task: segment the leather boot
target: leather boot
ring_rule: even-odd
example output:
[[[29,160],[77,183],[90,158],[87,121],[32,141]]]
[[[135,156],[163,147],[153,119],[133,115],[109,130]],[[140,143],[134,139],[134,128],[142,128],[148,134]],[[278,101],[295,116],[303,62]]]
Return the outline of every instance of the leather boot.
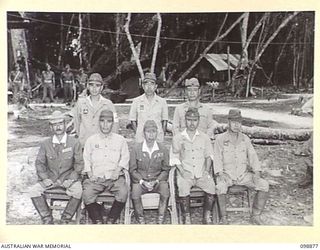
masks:
[[[134,212],[136,219],[137,223],[140,224],[146,224],[145,222],[144,215],[144,211],[141,198],[137,199],[132,199],[133,204],[134,208]]]
[[[180,204],[182,215],[184,220],[184,224],[189,224],[189,225],[191,224],[190,207],[190,196],[185,196],[187,197],[180,197]]]
[[[212,219],[211,214],[213,206],[214,199],[214,195],[212,194],[206,193],[205,196],[204,204],[203,209],[203,224],[212,224]]]
[[[158,212],[158,224],[164,224],[165,217],[168,204],[169,198],[170,197],[164,197],[160,195],[160,198]]]
[[[53,220],[52,213],[50,209],[44,196],[42,195],[43,196],[36,197],[32,197],[31,199],[33,204],[40,216],[42,221],[42,224],[53,224]]]
[[[258,191],[257,190],[253,203],[251,219],[251,223],[257,225],[261,225],[265,224],[260,215],[265,206],[266,202],[268,198],[268,192]]]
[[[222,225],[228,225],[229,223],[227,219],[226,204],[227,200],[226,199],[226,194],[220,194],[222,195],[218,195],[218,202],[219,206],[220,218],[219,224]]]
[[[101,205],[100,205],[97,203],[92,203],[85,206],[88,212],[89,217],[91,220],[93,224],[103,224],[103,219],[101,213]]]
[[[69,223],[76,212],[81,203],[81,200],[73,197],[71,197],[67,204],[65,209],[61,217],[61,224],[67,224]]]
[[[116,224],[116,223],[120,216],[121,212],[125,206],[125,202],[120,202],[116,200],[115,199],[113,203],[107,219],[106,224]]]
[[[313,181],[313,173],[312,168],[311,166],[307,166],[306,174],[305,178],[298,186],[301,188],[306,188],[311,185],[312,185]]]

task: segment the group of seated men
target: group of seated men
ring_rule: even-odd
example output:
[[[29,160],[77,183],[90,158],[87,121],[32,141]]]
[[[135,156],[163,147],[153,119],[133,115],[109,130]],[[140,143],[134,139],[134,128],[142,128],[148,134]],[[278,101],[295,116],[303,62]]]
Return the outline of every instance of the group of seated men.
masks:
[[[95,73],[90,76],[88,87],[91,97],[81,100],[75,109],[75,124],[79,140],[66,134],[65,120],[60,111],[54,111],[51,117],[50,124],[53,136],[42,142],[35,164],[39,180],[30,190],[31,199],[44,224],[53,224],[53,218],[44,194],[45,190],[58,187],[65,189],[70,198],[62,214],[60,222],[68,225],[82,201],[93,224],[113,224],[117,222],[129,194],[132,201],[137,222],[141,224],[145,224],[143,208],[141,197],[144,193],[155,192],[160,194],[160,198],[157,222],[163,225],[170,195],[168,180],[168,175],[171,167],[176,167],[178,194],[184,224],[191,224],[190,207],[190,192],[192,187],[200,187],[205,193],[202,224],[212,224],[211,214],[213,205],[217,196],[220,213],[220,224],[228,224],[226,209],[226,195],[229,187],[233,185],[244,185],[257,191],[252,206],[251,223],[260,225],[264,223],[260,215],[266,203],[269,189],[268,182],[261,177],[261,167],[256,153],[249,138],[241,132],[241,122],[242,118],[240,109],[230,109],[228,116],[229,126],[227,132],[218,135],[213,146],[209,135],[203,132],[201,128],[204,124],[204,110],[200,103],[195,107],[180,106],[183,118],[175,113],[173,120],[177,120],[182,128],[174,133],[170,150],[162,143],[165,124],[161,120],[166,120],[166,115],[161,114],[162,98],[156,96],[152,103],[160,110],[154,109],[149,115],[147,111],[148,107],[140,103],[148,101],[148,95],[154,94],[154,81],[146,81],[143,85],[146,94],[134,100],[130,112],[129,118],[133,123],[136,134],[136,141],[130,151],[126,139],[113,131],[117,117],[114,108],[105,108],[101,103],[103,99],[99,97],[102,87],[97,84],[102,82],[101,76]],[[107,190],[113,192],[115,199],[105,222],[102,215],[102,206],[96,202],[98,195]],[[98,105],[104,107],[98,112],[88,116],[94,104],[94,96],[98,96]],[[189,103],[198,98],[198,93],[191,89],[188,98]],[[124,175],[125,170],[129,171],[132,185],[128,187]],[[81,132],[85,129],[89,130],[91,124],[90,134]],[[140,122],[141,115],[145,116],[144,121]],[[93,126],[98,128],[92,134]],[[138,120],[133,120],[137,112]],[[95,116],[97,120],[97,125],[93,121]],[[146,79],[155,79],[149,75]],[[79,114],[85,115],[77,117],[77,109]],[[193,80],[190,85],[195,85]]]

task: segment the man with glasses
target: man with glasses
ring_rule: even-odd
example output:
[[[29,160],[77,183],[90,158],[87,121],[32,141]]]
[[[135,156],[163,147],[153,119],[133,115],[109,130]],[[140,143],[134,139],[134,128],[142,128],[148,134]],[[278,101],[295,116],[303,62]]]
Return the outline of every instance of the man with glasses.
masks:
[[[103,80],[100,74],[94,73],[90,75],[88,82],[88,89],[90,93],[86,98],[80,98],[77,102],[73,111],[74,117],[74,125],[76,133],[79,138],[81,145],[84,147],[85,142],[89,136],[99,132],[99,115],[102,109],[107,109],[113,112],[114,118],[114,122],[113,126],[112,131],[116,133],[118,132],[119,125],[116,111],[114,106],[112,102],[108,99],[104,98],[101,94],[103,87]]]
[[[130,109],[129,118],[136,134],[135,137],[137,142],[143,142],[144,139],[143,134],[143,129],[145,121],[149,120],[153,120],[156,122],[158,130],[157,141],[162,142],[164,139],[164,133],[166,130],[168,118],[168,108],[167,103],[165,99],[158,96],[155,92],[157,87],[156,82],[156,76],[152,73],[146,73],[144,80],[143,78],[142,86],[145,93],[139,96],[134,99]]]

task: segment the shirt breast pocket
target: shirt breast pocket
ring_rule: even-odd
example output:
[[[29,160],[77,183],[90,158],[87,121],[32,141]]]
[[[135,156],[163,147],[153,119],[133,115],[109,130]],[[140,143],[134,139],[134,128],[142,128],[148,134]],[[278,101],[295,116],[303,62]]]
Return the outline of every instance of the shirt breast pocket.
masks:
[[[97,163],[101,163],[105,162],[105,151],[104,153],[103,149],[98,148],[100,149],[95,149],[92,153],[92,161]]]
[[[119,160],[120,156],[120,150],[118,149],[110,149],[109,153],[108,158],[111,162],[117,164]]]
[[[47,161],[52,162],[57,160],[57,156],[55,154],[51,153],[47,153],[46,155]]]
[[[71,152],[67,152],[63,153],[63,159],[66,161],[71,161],[73,157],[73,153]]]
[[[234,157],[234,153],[233,152],[229,147],[225,146],[223,150],[223,161],[225,164],[229,164],[233,162]]]

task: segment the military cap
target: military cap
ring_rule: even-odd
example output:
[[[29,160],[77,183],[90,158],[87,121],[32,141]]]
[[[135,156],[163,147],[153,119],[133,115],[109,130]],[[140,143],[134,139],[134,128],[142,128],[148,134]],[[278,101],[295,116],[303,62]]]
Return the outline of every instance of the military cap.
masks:
[[[99,118],[111,118],[113,119],[114,117],[113,112],[111,110],[105,109],[101,111],[100,114]]]
[[[153,120],[147,120],[144,124],[144,130],[153,128],[157,129],[158,128],[155,121]]]
[[[65,121],[64,115],[63,115],[61,111],[57,110],[55,110],[51,115],[50,120],[49,118],[49,123],[52,124],[59,123]]]
[[[192,79],[187,79],[185,82],[185,87],[200,87],[200,84],[197,78],[190,78]]]
[[[242,120],[241,111],[238,109],[231,109],[229,110],[228,119],[231,120],[240,121]]]
[[[143,82],[147,82],[151,81],[155,83],[156,81],[156,75],[153,73],[146,73],[144,78]]]
[[[71,65],[67,64],[65,66],[66,70],[68,67],[70,70],[70,66]]]
[[[98,73],[92,73],[89,78],[88,82],[90,83],[91,82],[98,82],[102,84],[104,84],[103,80],[100,74]]]
[[[199,118],[200,116],[200,115],[197,108],[194,108],[190,107],[185,114],[185,118]]]

